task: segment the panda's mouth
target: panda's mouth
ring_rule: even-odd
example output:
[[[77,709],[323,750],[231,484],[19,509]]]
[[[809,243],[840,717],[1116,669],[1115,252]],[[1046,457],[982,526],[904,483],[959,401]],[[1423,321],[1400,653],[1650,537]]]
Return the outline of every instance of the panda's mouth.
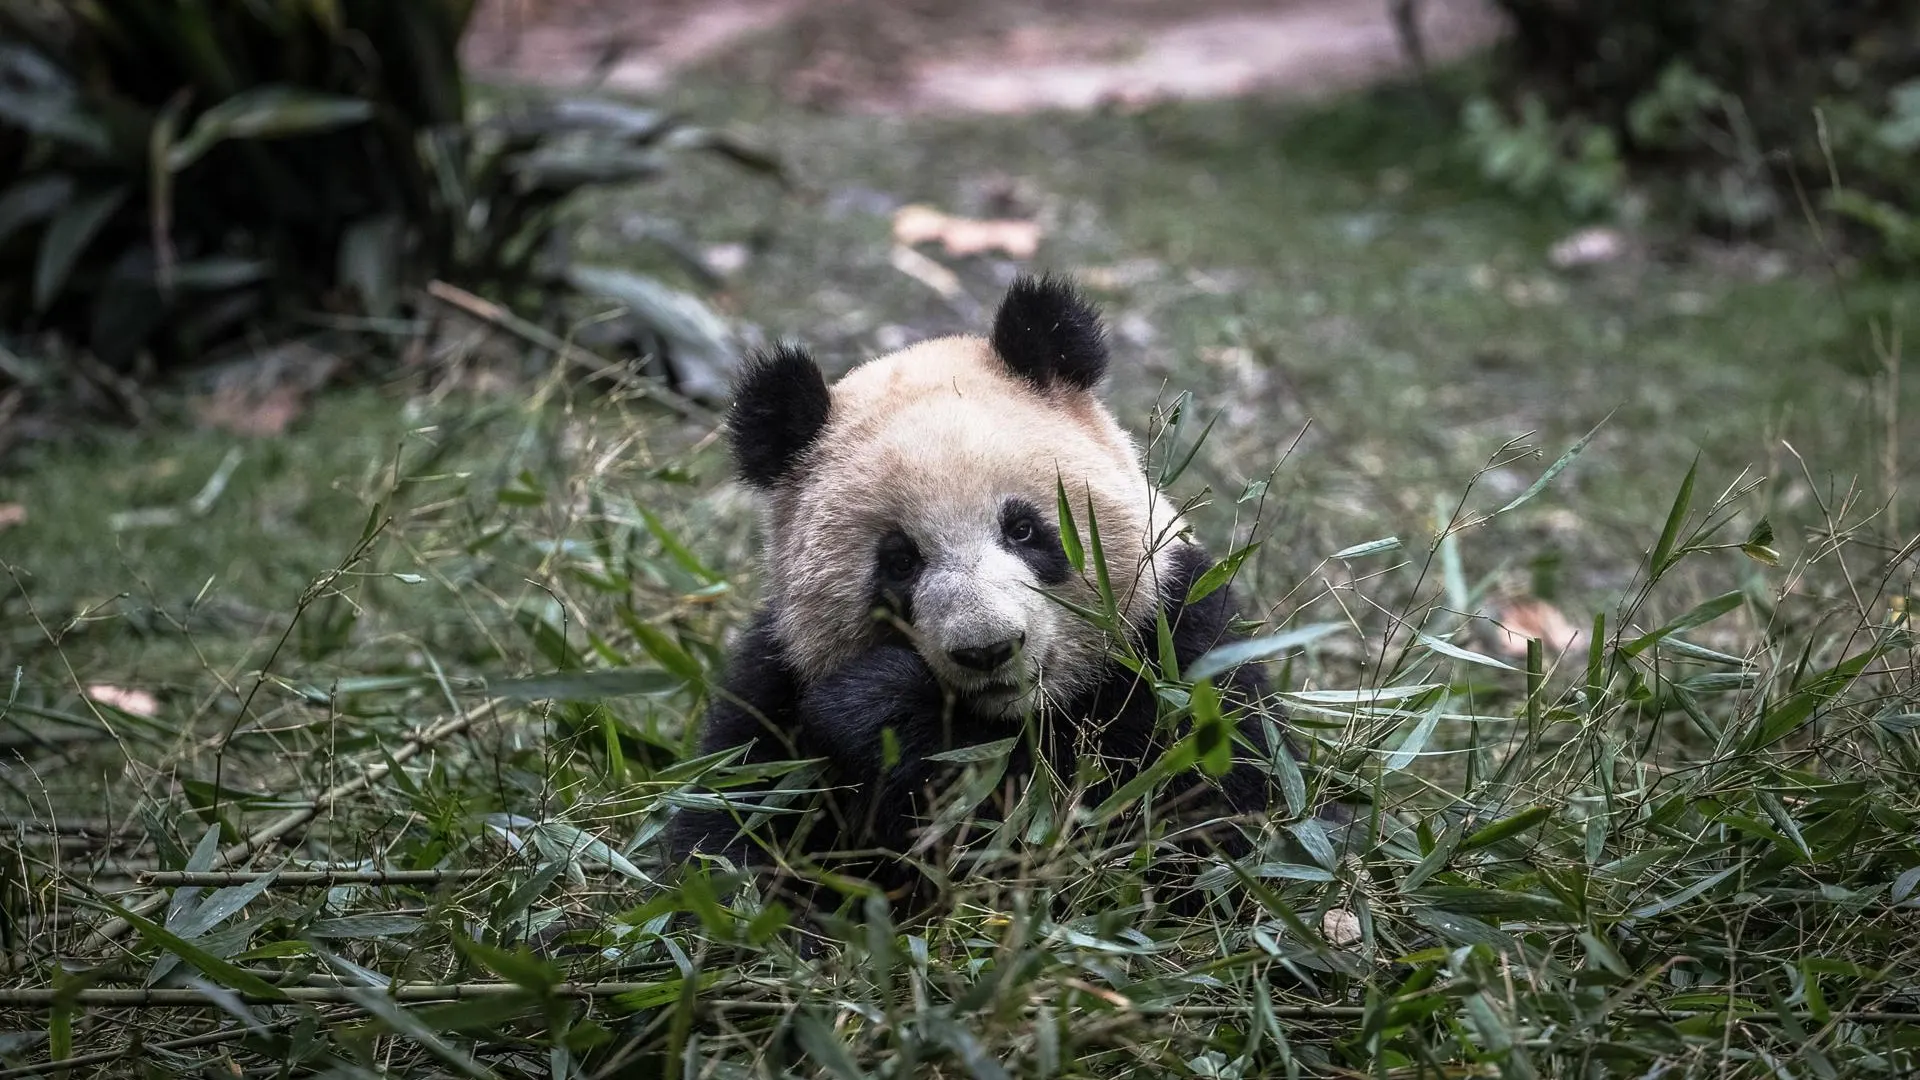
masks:
[[[1030,696],[1031,686],[1023,681],[1009,678],[990,680],[977,683],[962,691],[962,696],[972,708],[982,714],[1000,716],[1011,713],[1023,706]]]

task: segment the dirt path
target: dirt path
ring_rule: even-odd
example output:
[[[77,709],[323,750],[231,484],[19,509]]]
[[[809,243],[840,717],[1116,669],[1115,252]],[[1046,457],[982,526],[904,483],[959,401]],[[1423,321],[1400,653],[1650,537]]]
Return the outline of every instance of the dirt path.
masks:
[[[642,6],[603,0],[492,0],[484,6],[467,45],[473,67],[498,77],[564,87],[591,84],[640,94],[659,93],[687,68],[714,61],[753,36],[778,33],[797,42],[803,60],[782,78],[782,90],[809,103],[862,112],[1020,112],[1041,109],[1088,109],[1106,104],[1232,96],[1257,92],[1310,96],[1343,90],[1406,71],[1409,64],[1386,0],[1105,0],[1071,0],[1035,7],[998,0],[661,0]],[[1418,0],[1420,35],[1430,62],[1444,62],[1489,44],[1499,29],[1487,0]]]

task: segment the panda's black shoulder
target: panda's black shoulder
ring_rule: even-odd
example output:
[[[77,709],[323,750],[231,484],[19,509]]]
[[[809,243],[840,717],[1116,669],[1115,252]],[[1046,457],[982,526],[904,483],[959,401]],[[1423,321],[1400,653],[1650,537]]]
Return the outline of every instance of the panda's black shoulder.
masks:
[[[1216,564],[1204,547],[1189,543],[1176,546],[1160,579],[1161,603],[1171,629],[1177,657],[1183,668],[1209,651],[1240,636],[1233,629],[1233,621],[1240,615],[1237,592],[1228,584],[1191,603],[1186,600],[1194,584]]]

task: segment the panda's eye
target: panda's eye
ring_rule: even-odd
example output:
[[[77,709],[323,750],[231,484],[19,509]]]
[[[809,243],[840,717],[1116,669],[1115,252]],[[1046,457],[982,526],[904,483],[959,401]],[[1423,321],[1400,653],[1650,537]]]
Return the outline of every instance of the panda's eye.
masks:
[[[1035,539],[1037,531],[1032,519],[1020,517],[1009,522],[1005,529],[1006,538],[1015,544],[1023,544],[1030,543]]]
[[[908,582],[916,575],[922,564],[922,559],[917,547],[910,538],[899,532],[889,533],[882,541],[878,553],[878,572],[885,582],[896,584]]]

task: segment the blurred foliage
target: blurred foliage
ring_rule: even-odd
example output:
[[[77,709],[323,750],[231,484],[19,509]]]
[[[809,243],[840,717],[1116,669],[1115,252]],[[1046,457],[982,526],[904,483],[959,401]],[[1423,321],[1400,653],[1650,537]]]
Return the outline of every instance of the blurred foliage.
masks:
[[[1755,231],[1797,213],[1796,181],[1823,207],[1854,223],[1887,255],[1907,261],[1920,256],[1920,174],[1913,151],[1920,146],[1920,4],[1912,0],[1844,0],[1815,4],[1775,0],[1498,0],[1513,30],[1499,99],[1479,98],[1467,107],[1468,139],[1488,175],[1524,193],[1555,196],[1580,213],[1616,208],[1624,187],[1623,160],[1651,167],[1647,175],[1674,179],[1665,194],[1700,224],[1715,231]]]
[[[55,332],[123,371],[148,354],[159,367],[196,357],[252,327],[306,314],[388,317],[403,311],[417,287],[437,276],[515,304],[533,290],[555,291],[578,279],[556,227],[567,199],[586,188],[655,178],[674,150],[706,149],[769,172],[773,164],[718,132],[689,127],[666,113],[601,101],[559,100],[478,118],[458,64],[457,46],[473,9],[470,0],[289,0],[277,3],[206,3],[177,0],[105,0],[77,5],[4,0],[0,4],[0,231],[0,328],[11,333]],[[684,315],[689,298],[621,278],[616,298],[633,306],[651,298],[662,311],[636,310],[640,322],[671,323],[665,336],[714,323]]]

